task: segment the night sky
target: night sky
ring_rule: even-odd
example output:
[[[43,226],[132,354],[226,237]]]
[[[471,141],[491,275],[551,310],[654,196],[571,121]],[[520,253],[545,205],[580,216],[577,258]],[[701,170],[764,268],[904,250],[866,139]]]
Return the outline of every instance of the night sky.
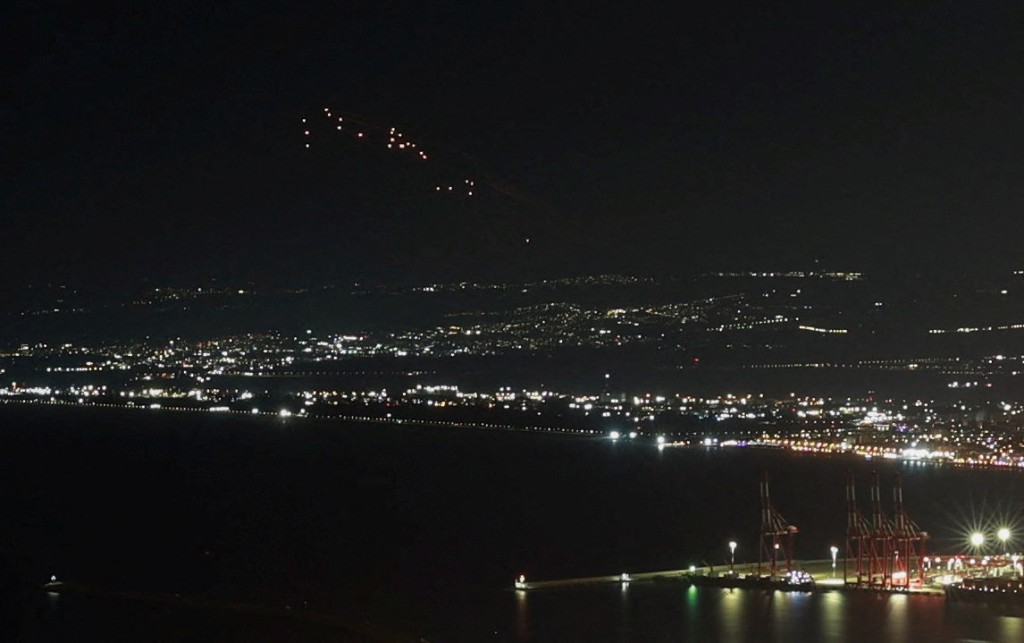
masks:
[[[525,2],[429,3],[264,3],[8,3],[0,16],[4,28],[2,118],[4,167],[0,268],[10,282],[244,280],[295,283],[325,280],[550,275],[612,270],[686,272],[716,268],[951,269],[1024,269],[1018,250],[1024,230],[1024,9],[1004,2],[890,3],[837,8],[836,3],[641,7],[628,3]],[[433,154],[422,165],[350,136],[320,137],[305,150],[301,118],[319,118],[325,106],[376,129],[397,127]],[[481,183],[473,198],[444,198],[434,184],[469,177]]]

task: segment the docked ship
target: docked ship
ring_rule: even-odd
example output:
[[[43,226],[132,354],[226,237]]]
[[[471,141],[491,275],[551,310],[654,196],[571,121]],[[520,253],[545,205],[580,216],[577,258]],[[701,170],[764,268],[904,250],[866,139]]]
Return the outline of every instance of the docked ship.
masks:
[[[987,577],[973,577],[965,578],[961,581],[947,585],[945,589],[947,599],[955,601],[1004,602],[1024,602],[1024,579],[1018,576],[991,576]]]
[[[811,591],[815,587],[813,578],[807,572],[800,570],[793,570],[782,576],[766,576],[725,574],[720,576],[694,576],[689,578],[689,582],[694,585],[701,586],[733,588],[745,588],[750,589],[757,588],[787,591]]]

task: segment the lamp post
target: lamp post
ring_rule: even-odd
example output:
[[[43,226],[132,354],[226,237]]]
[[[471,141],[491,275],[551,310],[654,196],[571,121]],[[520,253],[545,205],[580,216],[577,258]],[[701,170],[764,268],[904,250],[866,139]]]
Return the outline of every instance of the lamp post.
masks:
[[[839,550],[837,546],[831,546],[830,550],[832,558],[832,578],[835,578],[837,562],[837,555]]]
[[[730,541],[728,544],[730,551],[730,574],[734,574],[735,552],[737,545],[736,541]]]
[[[778,553],[780,548],[780,544],[776,542],[773,548],[774,552],[773,567],[773,574],[776,570],[778,565]]]
[[[975,555],[981,552],[985,542],[985,536],[980,532],[975,532],[970,535],[970,543],[974,549]],[[976,563],[974,558],[968,560],[970,567],[974,567]]]
[[[1008,551],[1006,546],[1007,542],[1011,535],[1009,529],[1005,527],[998,529],[997,536],[1002,543],[1004,554],[1008,555]]]

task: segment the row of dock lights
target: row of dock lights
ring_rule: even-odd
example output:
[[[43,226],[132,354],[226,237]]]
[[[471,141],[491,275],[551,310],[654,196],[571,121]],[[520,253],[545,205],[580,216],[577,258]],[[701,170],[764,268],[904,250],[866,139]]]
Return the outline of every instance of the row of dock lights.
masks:
[[[614,441],[623,438],[623,433],[617,430],[609,431],[609,438]],[[663,448],[666,443],[666,439],[663,435],[656,436],[656,443],[659,448]],[[638,436],[638,432],[632,431],[625,435],[630,439],[636,439]]]
[[[738,545],[736,541],[729,541],[728,546],[730,553],[730,574],[734,574],[735,560],[735,552]],[[837,565],[837,559],[839,548],[833,545],[830,549],[832,564],[831,569],[833,578],[835,577]],[[778,542],[774,546],[776,556],[779,549]],[[999,532],[1002,533],[1003,529]]]
[[[610,439],[617,440],[623,437],[622,433],[618,431],[611,431],[609,434]],[[638,437],[638,433],[636,431],[632,431],[627,434],[629,439],[635,439]]]
[[[528,590],[525,574],[519,574],[514,581],[514,588],[517,590]],[[619,577],[619,581],[624,584],[630,583],[633,580],[628,572],[622,572]],[[696,569],[691,566],[691,573]],[[56,581],[56,577],[52,577],[52,581]]]

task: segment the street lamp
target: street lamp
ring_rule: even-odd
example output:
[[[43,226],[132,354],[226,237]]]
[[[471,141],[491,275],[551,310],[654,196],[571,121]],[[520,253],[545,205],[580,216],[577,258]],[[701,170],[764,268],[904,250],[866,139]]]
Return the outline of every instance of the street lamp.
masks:
[[[730,541],[728,544],[730,551],[730,574],[734,574],[735,552],[737,545],[736,541]]]
[[[970,535],[970,543],[973,547],[978,548],[982,547],[985,541],[985,538],[983,534],[979,532],[975,532]]]
[[[1002,543],[1004,552],[1008,553],[1006,546],[1006,544],[1011,535],[1009,529],[1005,527],[998,529],[997,536]]]
[[[832,578],[835,578],[837,559],[837,555],[839,550],[837,546],[831,546],[830,550],[832,558]]]

